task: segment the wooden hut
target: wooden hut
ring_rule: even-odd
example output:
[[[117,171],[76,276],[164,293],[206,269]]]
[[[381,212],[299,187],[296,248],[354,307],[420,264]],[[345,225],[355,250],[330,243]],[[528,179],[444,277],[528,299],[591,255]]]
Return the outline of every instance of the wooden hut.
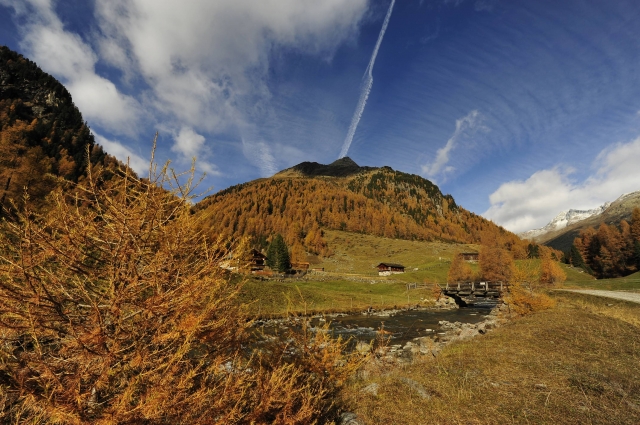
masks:
[[[404,265],[393,263],[380,263],[377,267],[380,276],[388,276],[394,274],[404,273],[405,269]]]
[[[259,251],[255,249],[252,249],[250,255],[250,268],[251,272],[262,271],[266,266],[266,261],[267,257]]]
[[[311,263],[305,262],[292,262],[291,264],[291,268],[297,272],[305,272],[309,270],[310,264]]]
[[[462,257],[464,261],[473,262],[477,262],[479,258],[479,253],[477,252],[467,252],[459,254],[462,256]]]

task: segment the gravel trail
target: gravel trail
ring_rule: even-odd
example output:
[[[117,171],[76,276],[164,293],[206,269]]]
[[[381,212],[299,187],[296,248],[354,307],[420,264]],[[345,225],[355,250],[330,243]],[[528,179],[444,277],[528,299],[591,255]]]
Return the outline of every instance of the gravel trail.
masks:
[[[560,291],[570,292],[581,293],[598,296],[616,299],[632,302],[640,304],[640,293],[621,291],[599,290],[581,290],[563,289]]]

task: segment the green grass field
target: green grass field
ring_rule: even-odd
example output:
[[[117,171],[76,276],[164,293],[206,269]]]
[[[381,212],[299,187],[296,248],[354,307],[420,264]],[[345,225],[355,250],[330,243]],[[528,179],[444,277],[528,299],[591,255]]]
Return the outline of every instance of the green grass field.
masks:
[[[577,276],[573,274],[571,276],[567,272],[567,280],[564,284],[565,287],[572,287],[584,289],[622,290],[636,291],[640,292],[640,272],[636,272],[636,273],[622,278],[602,279],[595,279],[591,276],[585,273],[581,274]]]
[[[431,300],[433,297],[431,289],[413,289],[407,292],[405,283],[379,281],[374,284],[347,280],[308,281],[291,279],[283,282],[268,280],[249,279],[244,285],[241,295],[242,301],[250,304],[250,313],[260,316],[278,316],[290,313],[296,314],[326,312],[362,311],[370,306],[376,309],[400,307],[418,304],[424,299]]]

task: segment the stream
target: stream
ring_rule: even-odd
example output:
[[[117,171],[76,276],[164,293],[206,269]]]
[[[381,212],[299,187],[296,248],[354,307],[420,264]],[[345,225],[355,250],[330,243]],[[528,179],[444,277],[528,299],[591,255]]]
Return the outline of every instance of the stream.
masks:
[[[380,329],[384,329],[386,337],[390,337],[389,344],[403,344],[415,338],[434,335],[440,332],[440,321],[467,323],[473,324],[483,321],[491,311],[492,304],[485,307],[467,307],[451,310],[420,309],[376,312],[371,314],[353,314],[349,315],[341,314],[323,317],[317,316],[312,318],[310,324],[312,329],[322,327],[328,320],[333,336],[352,340],[353,344],[360,341],[368,343],[376,338]],[[279,327],[286,327],[283,322]],[[262,331],[266,330],[262,325]]]
[[[352,338],[358,341],[369,342],[376,338],[378,330],[382,328],[387,332],[386,336],[391,338],[390,344],[403,344],[418,337],[429,336],[440,331],[439,321],[470,323],[477,323],[483,321],[490,312],[491,308],[460,308],[453,310],[403,310],[389,316],[369,315],[349,315],[327,319],[331,321],[330,327],[334,336],[340,336],[344,339]],[[315,318],[311,322],[312,326],[322,325],[323,319]]]

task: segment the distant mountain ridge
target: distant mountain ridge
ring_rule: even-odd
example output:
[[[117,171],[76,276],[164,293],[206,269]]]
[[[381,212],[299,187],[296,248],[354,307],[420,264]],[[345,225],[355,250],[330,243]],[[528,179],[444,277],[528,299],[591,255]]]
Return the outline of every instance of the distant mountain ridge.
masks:
[[[603,223],[618,226],[622,220],[630,221],[633,208],[640,207],[640,190],[622,195],[612,202],[603,204],[601,207],[596,209],[605,208],[601,212],[587,216],[586,218],[568,223],[563,227],[543,233],[532,238],[537,242],[565,252],[570,249],[575,238],[579,235],[581,231],[590,227],[597,228]]]
[[[380,168],[360,166],[347,156],[328,164],[307,161],[277,173],[273,177],[260,179],[230,187],[201,201],[193,207],[194,214],[205,213],[203,224],[221,236],[237,240],[247,237],[262,245],[276,233],[281,233],[291,248],[323,255],[332,255],[324,238],[324,229],[362,233],[389,238],[475,244],[482,243],[511,250],[517,258],[526,258],[526,244],[511,232],[457,205],[451,195],[442,193],[436,185],[419,175],[404,173],[385,166]],[[12,200],[22,199],[23,188],[28,187],[31,199],[45,204],[48,194],[65,180],[79,182],[86,178],[87,150],[92,164],[105,166],[112,175],[123,165],[97,145],[68,91],[53,77],[45,73],[33,62],[4,46],[0,46],[0,193],[0,206],[9,207]]]
[[[321,176],[334,177],[345,177],[368,171],[378,169],[374,167],[360,166],[349,157],[343,157],[327,165],[314,162],[303,162],[292,167],[279,172],[274,175],[274,177],[291,177],[296,176],[317,177]]]
[[[611,202],[606,202],[606,203],[594,209],[586,210],[580,210],[572,209],[559,213],[556,217],[543,227],[519,233],[518,234],[521,238],[526,239],[534,240],[539,237],[541,237],[548,233],[566,228],[566,227],[586,219],[603,213],[611,204]]]

